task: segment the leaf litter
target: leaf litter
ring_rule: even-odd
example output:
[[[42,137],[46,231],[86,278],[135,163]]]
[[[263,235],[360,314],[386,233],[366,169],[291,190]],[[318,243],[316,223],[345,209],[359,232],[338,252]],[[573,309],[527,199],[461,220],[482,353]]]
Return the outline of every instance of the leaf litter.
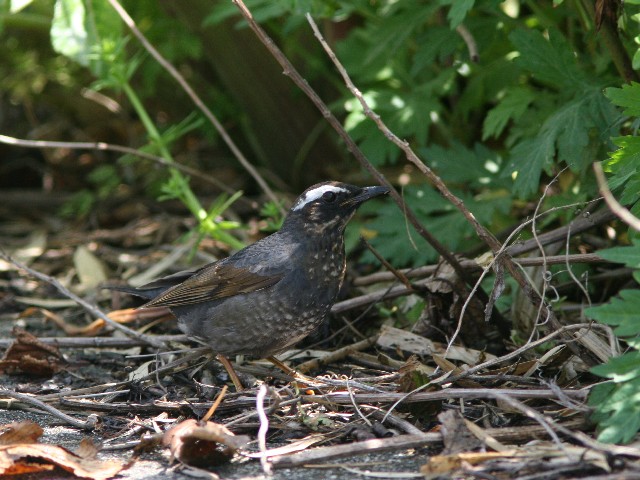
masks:
[[[402,300],[381,300],[394,278],[385,278],[358,288],[353,298],[335,305],[334,339],[324,344],[312,339],[299,349],[279,355],[282,361],[309,374],[308,380],[294,379],[263,361],[238,360],[235,365],[247,389],[225,394],[209,422],[200,423],[229,379],[206,350],[193,350],[166,311],[136,312],[127,298],[109,295],[86,286],[93,283],[90,265],[98,259],[110,278],[140,277],[160,263],[169,270],[183,261],[188,250],[154,246],[154,252],[122,255],[99,242],[86,243],[86,237],[70,231],[47,236],[49,252],[55,253],[57,269],[43,257],[29,257],[29,267],[59,280],[70,290],[93,296],[101,306],[113,305],[110,319],[127,324],[142,336],[131,337],[114,330],[111,325],[82,311],[74,302],[55,293],[46,282],[33,282],[25,270],[4,265],[14,297],[2,319],[21,326],[13,332],[14,339],[0,338],[2,378],[0,408],[38,409],[71,426],[70,417],[79,423],[74,428],[91,429],[102,439],[101,446],[88,446],[72,451],[37,441],[40,435],[2,446],[2,467],[8,473],[60,467],[81,478],[110,478],[151,451],[167,450],[176,462],[214,471],[227,462],[266,460],[273,468],[339,468],[369,476],[440,476],[512,478],[518,470],[535,479],[562,475],[568,478],[633,470],[640,453],[637,446],[618,447],[596,443],[584,401],[594,378],[587,374],[589,362],[566,349],[559,330],[520,346],[508,345],[503,353],[467,346],[462,340],[451,346],[426,336],[421,324],[391,323],[369,307],[403,305]],[[374,452],[392,452],[421,459],[422,469],[405,472],[387,472],[384,465],[357,463],[358,456]],[[563,331],[578,331],[581,347],[602,359],[614,353],[604,333],[585,323],[565,326]],[[99,449],[130,452],[128,460],[103,466],[95,472],[87,467]],[[270,385],[262,407],[269,421],[264,451],[255,442],[262,424],[257,397],[262,382]],[[426,276],[410,282],[442,287],[442,279],[427,271]],[[431,293],[403,291],[409,307]],[[156,246],[157,240],[131,231],[129,236]],[[162,343],[163,351],[148,346],[145,335]],[[480,310],[476,326],[484,324],[484,313]],[[448,309],[443,307],[438,313],[445,319]]]

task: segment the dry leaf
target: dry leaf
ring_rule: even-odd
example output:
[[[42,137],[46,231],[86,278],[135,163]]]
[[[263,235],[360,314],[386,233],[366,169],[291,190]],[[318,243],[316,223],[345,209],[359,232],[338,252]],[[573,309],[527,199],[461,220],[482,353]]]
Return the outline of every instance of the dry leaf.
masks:
[[[420,472],[427,478],[434,478],[462,468],[465,463],[474,465],[485,461],[511,457],[516,454],[516,450],[505,452],[482,452],[462,453],[451,455],[439,455],[430,457],[429,461],[421,467]]]
[[[80,288],[86,290],[94,288],[107,280],[106,268],[100,259],[99,259],[85,246],[81,244],[74,253],[73,260],[77,275],[80,281]]]
[[[397,349],[407,352],[422,355],[430,355],[435,354],[444,355],[446,350],[446,346],[440,343],[432,341],[422,336],[400,329],[386,325],[382,325],[381,333],[376,342],[378,346],[386,348]],[[470,365],[474,365],[497,357],[484,352],[458,346],[452,346],[446,356],[448,359],[461,361]]]
[[[465,371],[458,367],[454,364],[443,357],[439,355],[434,354],[432,357],[435,363],[447,373],[451,372],[455,376],[463,374]],[[483,386],[475,381],[464,378],[456,381],[455,383],[463,387],[468,388],[480,388]]]
[[[37,423],[30,421],[25,421],[21,422],[16,422],[0,426],[0,445],[9,445],[23,443],[35,443],[37,440],[43,434],[43,430]]]
[[[453,454],[480,449],[484,445],[481,441],[469,431],[462,415],[457,410],[447,410],[437,415],[441,425],[440,431],[443,437],[443,442],[445,447],[443,453],[446,454]]]
[[[202,468],[214,466],[228,462],[235,451],[245,445],[249,439],[245,436],[236,436],[223,425],[212,422],[201,422],[191,419],[180,423],[165,433],[163,439],[163,444],[170,448],[172,456],[181,462],[189,465]]]
[[[83,439],[77,454],[55,445],[49,445],[36,442],[43,432],[42,428],[33,422],[27,421],[0,426],[0,475],[16,475],[53,470],[57,466],[80,477],[101,480],[113,477],[123,468],[119,462],[113,461],[101,462],[95,458],[98,450],[89,439]]]
[[[13,335],[17,338],[9,347],[0,361],[0,373],[13,374],[22,373],[35,376],[44,376],[49,377],[60,369],[60,365],[64,360],[61,354],[56,346],[45,344],[33,335],[19,328],[13,328]]]

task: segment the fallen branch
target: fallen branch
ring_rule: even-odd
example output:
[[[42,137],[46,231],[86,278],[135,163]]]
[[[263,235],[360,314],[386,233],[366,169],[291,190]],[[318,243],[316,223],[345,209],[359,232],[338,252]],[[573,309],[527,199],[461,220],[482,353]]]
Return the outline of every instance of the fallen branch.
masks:
[[[423,434],[403,435],[380,439],[375,439],[347,444],[316,448],[286,456],[276,457],[271,460],[273,467],[278,468],[288,468],[306,465],[337,458],[348,457],[368,453],[381,452],[438,445],[442,443],[442,437],[440,433],[421,433]]]
[[[98,418],[95,414],[89,415],[86,421],[79,420],[64,413],[54,407],[43,402],[29,395],[18,393],[17,392],[0,387],[0,397],[4,396],[18,400],[19,402],[34,406],[58,418],[68,424],[77,428],[88,430],[93,430],[96,426],[98,422]],[[6,409],[11,409],[11,403],[7,403]]]
[[[371,403],[391,403],[400,400],[406,403],[417,403],[431,401],[439,401],[453,399],[464,399],[495,398],[497,394],[508,395],[513,398],[536,399],[547,399],[552,400],[558,398],[558,393],[549,389],[468,388],[450,388],[431,392],[419,392],[410,394],[400,393],[359,393],[353,394],[353,398],[360,403],[366,402]],[[336,392],[322,395],[300,395],[303,400],[309,402],[315,402],[324,404],[331,403],[343,405],[352,403],[352,399],[347,392]],[[585,400],[588,394],[588,390],[565,390],[561,394],[577,400]]]
[[[163,348],[165,345],[154,337],[140,333],[114,321],[110,318],[96,306],[86,301],[73,293],[61,284],[58,280],[54,278],[32,269],[23,263],[14,259],[0,248],[0,257],[20,269],[41,280],[46,282],[55,287],[58,291],[84,308],[90,315],[100,318],[111,327],[120,331],[129,337],[133,338],[159,349]]]
[[[127,348],[148,345],[145,340],[136,338],[100,337],[38,337],[38,341],[50,345],[54,345],[60,348],[76,348],[80,349],[89,348]],[[164,345],[170,342],[185,342],[189,341],[186,335],[152,335],[153,338]],[[15,340],[7,338],[0,338],[0,348],[6,348],[12,344]]]

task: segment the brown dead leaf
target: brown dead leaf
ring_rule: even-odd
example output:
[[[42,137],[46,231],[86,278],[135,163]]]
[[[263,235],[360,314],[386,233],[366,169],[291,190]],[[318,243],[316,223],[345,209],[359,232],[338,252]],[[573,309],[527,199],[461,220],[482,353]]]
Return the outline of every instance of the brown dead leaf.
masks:
[[[398,370],[400,377],[398,382],[400,391],[407,392],[411,391],[420,386],[427,384],[430,380],[430,376],[436,370],[425,365],[419,361],[417,355],[411,355],[403,365]]]
[[[516,454],[516,450],[505,452],[481,452],[461,453],[450,455],[439,455],[430,457],[429,461],[421,467],[420,472],[427,478],[432,478],[461,469],[466,464],[475,465],[486,461],[504,458],[508,458]]]
[[[16,475],[34,472],[49,471],[57,466],[79,477],[95,480],[105,480],[113,477],[124,467],[117,461],[100,461],[93,458],[85,459],[59,446],[36,443],[29,444],[19,444],[0,446],[0,475]]]
[[[480,449],[484,445],[478,438],[469,431],[462,415],[457,410],[446,410],[438,415],[438,419],[441,424],[441,432],[443,439],[444,447],[443,454],[453,454]]]
[[[13,328],[13,335],[17,338],[9,347],[0,361],[0,373],[13,374],[22,373],[35,376],[50,376],[54,373],[60,370],[60,365],[64,360],[62,355],[56,346],[45,344],[33,335],[20,328]]]
[[[84,459],[95,459],[99,451],[98,447],[91,439],[87,438],[83,438],[75,452],[76,455]]]
[[[0,426],[0,445],[9,445],[23,443],[35,443],[39,437],[43,434],[43,430],[37,423],[30,421],[25,421],[21,422],[16,422]]]
[[[449,372],[456,376],[464,373],[464,371],[448,360],[443,357],[439,355],[433,354],[432,357],[435,363],[444,371],[448,373]],[[481,388],[482,386],[477,382],[467,379],[463,378],[456,381],[456,384],[466,388]]]
[[[228,462],[235,451],[245,445],[249,439],[245,436],[236,436],[223,425],[212,422],[198,422],[197,420],[189,419],[175,426],[165,433],[163,439],[163,444],[169,447],[173,458],[177,459],[181,462],[193,466],[203,468],[215,466]]]

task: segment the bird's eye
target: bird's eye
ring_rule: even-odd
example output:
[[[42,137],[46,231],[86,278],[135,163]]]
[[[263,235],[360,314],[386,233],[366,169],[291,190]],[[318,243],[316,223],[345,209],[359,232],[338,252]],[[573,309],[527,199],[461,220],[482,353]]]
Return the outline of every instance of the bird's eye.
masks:
[[[335,201],[336,199],[336,195],[334,192],[328,191],[324,193],[323,193],[322,197],[323,201],[327,203],[331,203]]]

